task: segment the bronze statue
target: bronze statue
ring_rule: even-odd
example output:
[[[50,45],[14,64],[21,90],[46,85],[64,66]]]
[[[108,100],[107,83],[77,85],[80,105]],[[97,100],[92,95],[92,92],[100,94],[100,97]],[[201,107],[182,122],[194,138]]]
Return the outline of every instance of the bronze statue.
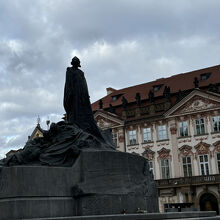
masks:
[[[99,109],[103,109],[103,102],[101,98],[99,101]]]
[[[135,97],[137,106],[140,107],[141,105],[141,98],[140,93],[136,93],[136,96]]]
[[[73,57],[72,62],[71,61],[72,67],[68,67],[66,73],[66,79],[64,93],[64,108],[66,112],[67,116],[67,121],[70,123],[74,124],[79,124],[84,121],[85,116],[89,116],[92,112],[89,97],[87,85],[84,75],[83,71],[77,68],[80,67],[80,61],[77,57]]]
[[[148,97],[150,101],[150,103],[153,103],[154,101],[154,93],[151,89],[148,94]]]
[[[121,102],[122,100],[122,105],[123,109],[126,109],[128,104],[128,103],[127,99],[123,96]]]
[[[199,81],[197,77],[195,77],[193,83],[194,83],[194,87],[197,88],[199,87]]]
[[[171,93],[170,92],[170,87],[169,86],[165,86],[164,90],[163,95],[166,99],[170,100]]]

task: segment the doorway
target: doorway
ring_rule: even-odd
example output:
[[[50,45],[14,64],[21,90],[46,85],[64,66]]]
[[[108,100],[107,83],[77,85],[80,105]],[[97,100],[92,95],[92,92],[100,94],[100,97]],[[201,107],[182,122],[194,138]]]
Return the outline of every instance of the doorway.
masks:
[[[200,210],[203,211],[216,211],[218,216],[219,213],[218,201],[217,199],[213,194],[209,193],[204,193],[200,198]]]

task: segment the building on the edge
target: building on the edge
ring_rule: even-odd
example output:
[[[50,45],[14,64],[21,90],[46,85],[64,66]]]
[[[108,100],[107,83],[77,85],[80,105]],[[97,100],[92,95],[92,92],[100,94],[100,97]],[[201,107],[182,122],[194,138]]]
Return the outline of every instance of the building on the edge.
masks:
[[[37,125],[30,136],[29,135],[28,140],[32,140],[38,137],[43,137],[43,133],[44,131],[41,127],[39,122]]]
[[[29,137],[28,135],[28,140],[32,140],[38,137],[43,137],[43,134],[45,130],[42,129],[40,125],[40,119],[38,115],[38,119],[36,120],[38,120],[37,124],[32,133]],[[18,152],[20,152],[24,149],[22,148],[20,148],[16,150],[11,150],[8,152],[7,152],[5,156],[8,157]]]
[[[171,208],[187,209],[188,208],[200,210],[215,210],[219,213],[220,195],[220,94],[220,65],[212,67],[159,79],[155,81],[118,90],[111,88],[107,88],[107,95],[101,99],[92,104],[95,119],[101,128],[112,128],[113,134],[113,139],[118,150],[138,154],[147,158],[149,161],[150,168],[154,174],[158,189],[160,211],[167,211]]]

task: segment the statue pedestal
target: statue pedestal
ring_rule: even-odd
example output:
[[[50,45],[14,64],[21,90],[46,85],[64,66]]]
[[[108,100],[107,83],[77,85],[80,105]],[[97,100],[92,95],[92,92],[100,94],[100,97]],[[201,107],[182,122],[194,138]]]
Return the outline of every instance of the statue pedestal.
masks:
[[[113,214],[121,214],[124,208],[127,213],[136,213],[137,209],[139,208],[148,212],[158,212],[158,203],[157,190],[151,174],[148,165],[143,157],[117,151],[83,150],[72,167],[25,166],[0,167],[0,211],[2,220],[7,219],[60,217],[90,215]]]

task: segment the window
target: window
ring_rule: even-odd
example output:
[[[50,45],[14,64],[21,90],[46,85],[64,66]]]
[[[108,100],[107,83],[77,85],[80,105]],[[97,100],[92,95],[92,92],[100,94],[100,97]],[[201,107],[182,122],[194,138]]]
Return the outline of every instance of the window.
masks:
[[[118,94],[113,96],[112,97],[112,101],[115,101],[119,99],[122,95],[123,94]]]
[[[153,167],[153,161],[148,161],[149,166],[149,170],[153,172],[151,173],[154,173],[153,170],[154,172]]]
[[[211,73],[202,73],[204,74],[200,74],[200,77],[202,81],[207,80],[211,75]]]
[[[216,132],[220,132],[220,116],[215,116],[212,118],[213,124],[213,131]]]
[[[162,175],[162,179],[166,179],[170,178],[169,164],[169,160],[167,159],[163,159],[165,160],[161,160],[161,167]]]
[[[112,133],[112,140],[115,146],[116,148],[117,146],[117,133]]]
[[[182,121],[184,122],[179,122],[179,136],[182,137],[188,136],[188,122],[186,121]]]
[[[153,88],[154,92],[156,92],[160,90],[160,89],[163,85],[164,84],[160,84],[158,85],[154,85]]]
[[[200,170],[200,175],[209,175],[209,168],[208,155],[201,155],[199,156]]]
[[[136,144],[137,140],[136,142],[136,130],[131,130],[131,132],[130,130],[128,134],[129,138],[129,144],[132,145]]]
[[[220,174],[220,153],[218,153],[217,156],[218,170]]]
[[[113,96],[112,99],[112,101],[116,101],[118,99],[117,96]]]
[[[185,177],[192,176],[192,172],[191,157],[189,156],[185,157],[182,157],[183,172],[184,176]]]
[[[151,141],[151,128],[143,128],[143,142],[147,142]]]
[[[158,126],[158,139],[161,140],[167,139],[166,125],[160,125],[162,126]]]
[[[200,119],[196,119],[196,133],[197,135],[204,134],[205,134],[205,130],[204,119],[202,118]]]

